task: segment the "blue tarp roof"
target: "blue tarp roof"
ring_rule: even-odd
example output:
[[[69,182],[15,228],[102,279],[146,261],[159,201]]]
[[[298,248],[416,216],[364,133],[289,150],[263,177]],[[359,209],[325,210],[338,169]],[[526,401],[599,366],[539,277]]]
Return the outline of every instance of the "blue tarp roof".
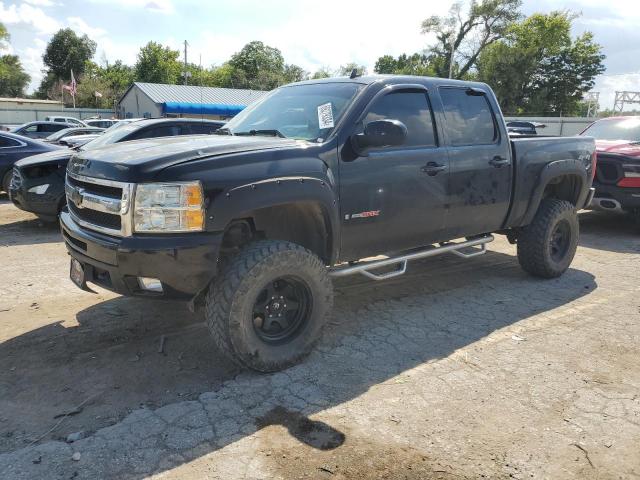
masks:
[[[164,114],[170,113],[175,114],[211,115],[230,116],[234,116],[244,109],[245,105],[214,104],[202,103],[172,102],[164,102],[162,106]]]

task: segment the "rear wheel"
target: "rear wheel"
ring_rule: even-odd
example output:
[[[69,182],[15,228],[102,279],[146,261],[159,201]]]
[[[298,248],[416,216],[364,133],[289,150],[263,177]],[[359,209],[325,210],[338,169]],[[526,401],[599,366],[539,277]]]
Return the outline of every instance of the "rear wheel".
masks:
[[[554,278],[559,276],[567,270],[573,259],[577,248],[579,233],[579,224],[575,207],[569,202],[553,198],[548,198],[543,200],[531,224],[520,231],[517,238],[517,250],[519,262],[522,268],[530,274],[544,278]]]
[[[206,317],[208,326],[220,351],[233,361],[245,367],[264,372],[277,371],[293,365],[308,355],[319,339],[328,313],[333,301],[332,286],[325,266],[321,259],[301,246],[285,241],[258,241],[247,246],[236,255],[227,260],[211,286],[206,297]]]

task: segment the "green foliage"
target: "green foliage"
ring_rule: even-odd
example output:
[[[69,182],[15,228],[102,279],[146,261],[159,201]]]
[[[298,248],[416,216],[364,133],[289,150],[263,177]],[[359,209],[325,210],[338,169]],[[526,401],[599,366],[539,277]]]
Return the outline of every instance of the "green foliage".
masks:
[[[180,53],[178,50],[173,50],[158,43],[151,41],[141,48],[138,54],[136,63],[134,68],[136,81],[152,83],[175,84],[179,81],[182,69],[182,65],[178,60]]]
[[[0,50],[4,50],[7,46],[10,39],[10,36],[5,26],[0,21]]]
[[[504,36],[511,24],[521,17],[520,8],[522,0],[472,0],[467,13],[463,15],[461,3],[455,3],[447,16],[431,16],[422,22],[422,33],[426,34],[433,33],[436,37],[436,43],[429,47],[429,62],[438,77],[449,77],[451,72],[453,78],[461,79],[466,78],[474,67],[479,56],[483,50]],[[452,56],[454,63],[452,67],[451,63]]]
[[[69,28],[59,30],[59,31],[53,35],[46,48],[43,57],[43,62],[46,68],[46,73],[56,80],[70,80],[70,73],[72,69],[76,79],[83,74],[86,62],[92,58],[96,50],[96,42],[90,39],[87,35],[79,36]]]
[[[285,71],[284,59],[279,49],[265,45],[262,41],[252,41],[246,45],[238,52],[233,55],[228,63],[232,67],[233,71],[232,75],[233,83],[237,88],[246,88],[262,90],[270,90],[287,81],[284,79]]]
[[[436,76],[436,70],[430,58],[423,54],[415,53],[410,56],[403,54],[396,58],[386,55],[378,59],[375,65],[375,72],[382,74],[399,74],[425,76]]]
[[[24,70],[18,56],[12,55],[4,55],[0,57],[0,96],[7,97],[23,97],[25,94],[25,90],[31,79],[29,75]]]
[[[368,73],[366,67],[353,62],[340,66],[337,72],[337,76],[350,76],[351,72],[355,69],[359,75],[365,75]]]
[[[309,78],[314,79],[318,79],[327,78],[331,77],[331,72],[328,67],[323,67],[317,71]]]
[[[593,88],[595,77],[604,71],[601,46],[594,42],[592,34],[587,32],[574,39],[571,38],[571,25],[576,16],[568,12],[555,12],[548,14],[535,14],[524,20],[511,26],[504,39],[493,44],[483,52],[478,61],[478,76],[480,80],[490,84],[496,93],[503,110],[508,114],[569,115],[580,113],[580,101],[584,93]]]

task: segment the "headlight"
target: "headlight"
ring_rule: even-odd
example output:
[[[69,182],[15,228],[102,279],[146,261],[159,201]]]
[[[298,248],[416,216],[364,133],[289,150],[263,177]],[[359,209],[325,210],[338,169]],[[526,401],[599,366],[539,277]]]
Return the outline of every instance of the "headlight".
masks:
[[[203,193],[201,183],[197,182],[173,183],[162,183],[140,184],[136,186],[134,210],[134,231],[139,232],[175,232],[202,231],[204,227],[204,218]]]

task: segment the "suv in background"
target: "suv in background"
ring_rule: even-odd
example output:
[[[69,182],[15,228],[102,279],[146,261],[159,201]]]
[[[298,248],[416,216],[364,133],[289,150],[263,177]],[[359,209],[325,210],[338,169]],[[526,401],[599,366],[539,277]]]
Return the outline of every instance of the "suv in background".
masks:
[[[83,121],[89,126],[92,127],[105,128],[103,129],[109,128],[114,125],[121,121],[117,119],[87,119]]]
[[[74,117],[64,116],[45,116],[45,121],[55,122],[62,123],[68,123],[80,127],[84,127],[88,125],[85,122]]]
[[[11,199],[18,208],[34,213],[47,222],[55,220],[61,209],[66,204],[64,187],[65,179],[65,169],[70,158],[77,152],[89,151],[116,143],[161,137],[210,134],[219,129],[226,122],[207,120],[174,118],[176,119],[161,119],[141,120],[119,124],[107,130],[98,137],[75,149],[64,149],[46,154],[33,156],[16,163],[12,183],[9,189]]]
[[[79,125],[70,123],[43,121],[36,121],[32,122],[29,122],[19,126],[10,131],[12,133],[34,139],[42,139],[47,137],[54,133],[67,128],[76,127]]]

